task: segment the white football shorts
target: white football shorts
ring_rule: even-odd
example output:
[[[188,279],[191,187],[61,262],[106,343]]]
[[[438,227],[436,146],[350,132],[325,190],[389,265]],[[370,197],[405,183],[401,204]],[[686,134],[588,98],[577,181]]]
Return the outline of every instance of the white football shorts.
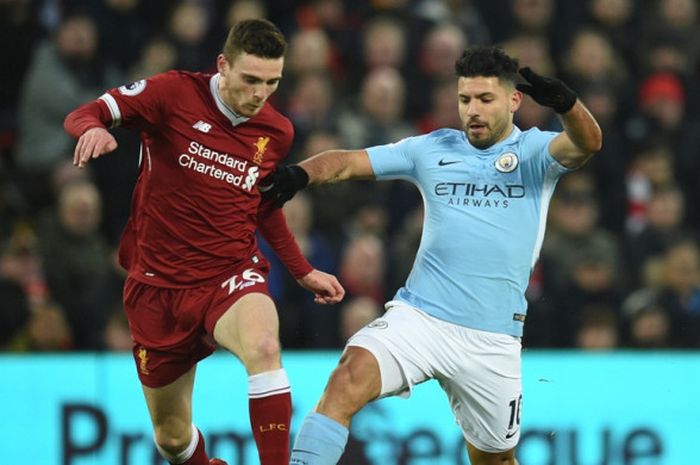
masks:
[[[400,301],[391,301],[386,304],[387,313],[363,328],[350,338],[346,345],[361,347],[372,353],[378,362],[382,385],[380,397],[394,396],[409,397],[413,386],[431,379],[436,379],[447,394],[454,416],[467,442],[484,452],[499,452],[509,450],[517,445],[520,435],[520,418],[522,398],[521,375],[521,341],[519,337],[467,328],[432,317]]]

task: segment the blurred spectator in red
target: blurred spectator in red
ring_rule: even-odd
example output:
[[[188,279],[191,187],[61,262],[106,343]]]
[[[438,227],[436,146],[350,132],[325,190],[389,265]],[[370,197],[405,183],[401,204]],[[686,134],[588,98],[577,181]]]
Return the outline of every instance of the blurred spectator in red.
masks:
[[[700,120],[693,120],[686,117],[686,90],[681,80],[673,73],[657,73],[645,78],[639,89],[639,105],[640,113],[632,117],[626,126],[630,139],[639,141],[652,136],[659,139],[672,150],[675,172],[686,197],[687,205],[695,204],[700,198],[700,185],[697,181],[700,170],[700,159],[697,155],[700,144]],[[688,225],[695,227],[700,227],[700,211],[691,208],[688,212]]]
[[[0,315],[0,350],[21,351],[44,350],[56,351],[73,348],[71,332],[65,320],[63,309],[49,298],[34,233],[28,226],[17,223],[9,239],[0,245],[0,297],[2,304]]]
[[[670,147],[662,143],[651,140],[644,144],[633,154],[626,173],[625,181],[627,204],[626,227],[625,231],[627,235],[633,237],[639,234],[646,228],[648,221],[648,205],[654,191],[676,183],[674,169],[673,156]]]

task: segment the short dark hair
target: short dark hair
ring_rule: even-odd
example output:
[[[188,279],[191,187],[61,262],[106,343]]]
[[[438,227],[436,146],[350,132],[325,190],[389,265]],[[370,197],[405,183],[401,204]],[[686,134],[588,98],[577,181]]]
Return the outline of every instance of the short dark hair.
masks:
[[[492,46],[477,46],[469,48],[463,52],[461,57],[455,62],[455,70],[458,77],[496,77],[507,80],[514,84],[516,83],[519,67],[519,63],[517,59],[509,56],[500,47]]]
[[[223,54],[230,63],[241,53],[243,52],[263,58],[269,58],[273,59],[283,57],[287,49],[287,43],[283,35],[276,25],[269,21],[264,19],[252,19],[242,21],[234,25],[229,32],[223,48]]]

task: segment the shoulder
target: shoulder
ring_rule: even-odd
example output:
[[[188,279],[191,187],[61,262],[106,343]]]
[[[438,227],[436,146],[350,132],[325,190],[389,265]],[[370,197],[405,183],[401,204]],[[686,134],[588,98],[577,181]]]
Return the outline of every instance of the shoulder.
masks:
[[[523,131],[522,130],[517,139],[521,143],[532,143],[534,144],[539,142],[544,143],[548,143],[555,137],[560,133],[553,131],[545,131],[535,127]]]
[[[456,145],[463,146],[465,137],[463,131],[449,128],[442,128],[420,136],[416,136],[416,142],[420,142],[430,144],[447,146]]]

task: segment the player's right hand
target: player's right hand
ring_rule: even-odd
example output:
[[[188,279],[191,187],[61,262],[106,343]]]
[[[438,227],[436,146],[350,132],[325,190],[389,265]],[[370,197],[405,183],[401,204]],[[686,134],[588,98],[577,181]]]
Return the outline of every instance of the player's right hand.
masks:
[[[281,207],[299,191],[307,186],[309,182],[309,177],[306,171],[298,165],[279,165],[274,172],[263,180],[260,184],[260,189],[264,199],[271,199],[275,207]]]
[[[345,290],[334,275],[329,274],[316,269],[314,269],[309,273],[296,281],[303,287],[315,294],[314,301],[318,304],[332,304],[339,303],[345,295]]]
[[[82,168],[92,158],[97,158],[104,154],[114,151],[118,145],[114,137],[105,128],[96,127],[87,130],[79,138],[75,148],[73,161],[74,165]]]

